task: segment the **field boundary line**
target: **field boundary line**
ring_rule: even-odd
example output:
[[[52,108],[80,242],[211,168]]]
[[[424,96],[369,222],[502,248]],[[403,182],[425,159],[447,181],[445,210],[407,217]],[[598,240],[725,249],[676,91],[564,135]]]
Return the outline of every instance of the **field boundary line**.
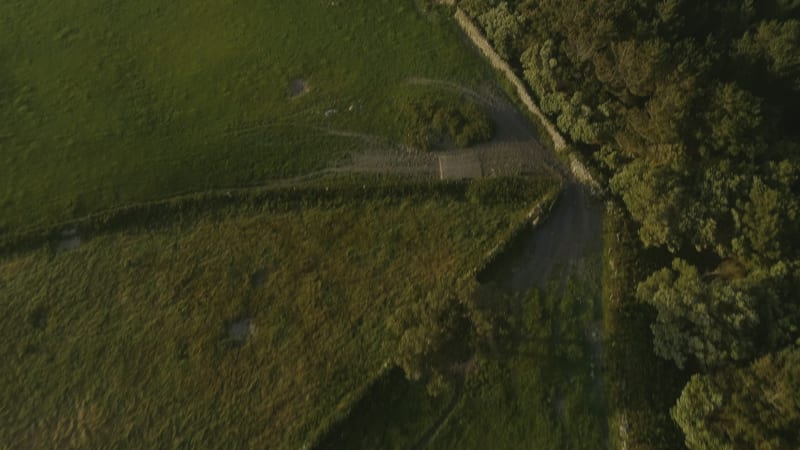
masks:
[[[163,220],[171,220],[172,216],[181,216],[211,211],[234,206],[253,206],[261,208],[272,203],[281,207],[301,207],[313,201],[321,205],[335,205],[344,201],[363,201],[381,196],[397,198],[420,195],[462,195],[468,183],[462,180],[435,181],[407,176],[390,178],[362,175],[356,172],[338,172],[330,168],[320,171],[290,179],[277,180],[272,183],[232,188],[217,188],[204,191],[179,194],[155,200],[130,203],[126,205],[93,212],[83,216],[53,223],[30,227],[11,234],[0,234],[0,257],[61,239],[65,232],[86,233],[92,234],[117,230]]]

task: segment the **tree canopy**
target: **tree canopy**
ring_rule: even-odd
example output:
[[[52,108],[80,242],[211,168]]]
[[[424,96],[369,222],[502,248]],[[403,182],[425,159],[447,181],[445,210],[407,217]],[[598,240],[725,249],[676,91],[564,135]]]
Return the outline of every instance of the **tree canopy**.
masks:
[[[778,353],[766,355],[745,368],[723,370],[710,375],[700,374],[694,376],[687,385],[672,412],[673,417],[685,433],[687,446],[692,449],[723,450],[753,449],[774,450],[800,448],[800,347],[796,346]]]
[[[799,358],[779,352],[800,338],[800,238],[800,126],[800,0],[463,0],[457,3],[483,26],[488,37],[524,79],[543,110],[567,138],[606,174],[612,194],[622,200],[638,228],[642,246],[669,254],[666,264],[643,279],[636,296],[658,313],[652,326],[655,353],[699,374],[687,387],[675,417],[698,448],[753,448],[758,439],[766,439],[763,448],[789,448],[772,443],[771,424],[756,421],[756,410],[741,404],[740,421],[719,420],[709,432],[687,426],[693,413],[703,415],[718,398],[741,398],[768,393],[767,378],[752,376],[758,368],[732,369],[747,364],[775,365],[775,375],[796,373]],[[713,407],[732,412],[726,402]],[[737,427],[746,422],[749,432]]]

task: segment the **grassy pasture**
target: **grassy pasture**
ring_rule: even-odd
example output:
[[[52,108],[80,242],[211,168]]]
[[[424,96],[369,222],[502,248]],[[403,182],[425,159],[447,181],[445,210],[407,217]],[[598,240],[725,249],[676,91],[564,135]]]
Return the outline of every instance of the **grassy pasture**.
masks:
[[[403,129],[396,119],[397,100],[408,95],[410,77],[436,78],[473,85],[492,76],[478,56],[467,47],[451,19],[438,13],[423,14],[412,0],[185,1],[46,0],[0,1],[0,231],[56,221],[117,205],[217,187],[241,186],[307,173],[324,168],[364,145],[360,140],[327,134],[326,129],[357,131],[400,139]],[[292,80],[303,79],[309,92],[292,98]]]
[[[347,411],[357,393],[381,370],[395,346],[385,327],[399,303],[415,301],[432,289],[451,289],[526,213],[527,200],[483,201],[465,187],[462,194],[435,194],[413,200],[397,196],[310,207],[280,208],[270,211],[251,204],[204,215],[175,216],[175,221],[88,236],[79,247],[64,251],[53,245],[0,256],[0,357],[5,363],[0,375],[0,441],[16,448],[299,448],[313,441],[329,422]]]

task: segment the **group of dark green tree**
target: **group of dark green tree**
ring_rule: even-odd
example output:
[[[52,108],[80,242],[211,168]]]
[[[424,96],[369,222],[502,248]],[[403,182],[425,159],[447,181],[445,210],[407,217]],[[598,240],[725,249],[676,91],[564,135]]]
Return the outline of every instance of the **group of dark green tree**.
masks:
[[[611,195],[621,199],[638,228],[643,248],[663,249],[664,266],[639,283],[637,298],[653,306],[658,316],[652,325],[655,352],[693,375],[671,413],[692,449],[800,449],[800,110],[800,0],[460,0],[457,5],[474,18],[501,55],[519,71],[542,108],[565,136],[607,176]]]

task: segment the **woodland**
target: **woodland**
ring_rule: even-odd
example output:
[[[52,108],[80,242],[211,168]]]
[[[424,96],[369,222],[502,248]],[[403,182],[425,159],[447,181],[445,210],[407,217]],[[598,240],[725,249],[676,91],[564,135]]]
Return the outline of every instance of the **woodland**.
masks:
[[[800,447],[800,303],[796,297],[800,280],[800,200],[800,126],[800,2],[795,0],[659,0],[462,0],[457,5],[478,22],[497,50],[524,78],[543,111],[607,180],[611,196],[619,200],[638,231],[638,241],[629,249],[647,271],[636,281],[636,300],[653,308],[652,350],[690,379],[670,413],[685,435],[685,444],[691,449],[779,449]]]

